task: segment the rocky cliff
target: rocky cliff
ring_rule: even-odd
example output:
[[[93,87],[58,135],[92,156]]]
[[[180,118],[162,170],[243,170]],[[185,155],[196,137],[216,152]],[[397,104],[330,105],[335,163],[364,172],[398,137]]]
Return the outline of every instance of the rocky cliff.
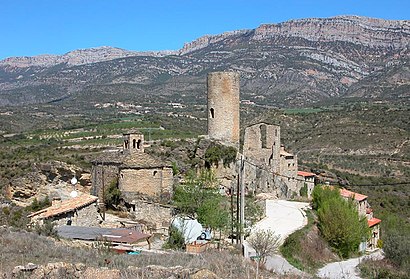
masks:
[[[109,91],[116,91],[116,100],[135,98],[135,92],[148,96],[166,96],[172,94],[194,98],[198,98],[204,90],[206,72],[218,70],[233,70],[241,73],[242,98],[264,105],[287,106],[300,106],[338,97],[360,96],[364,98],[408,101],[410,95],[408,73],[410,34],[410,20],[395,21],[352,16],[340,16],[321,19],[317,18],[294,20],[277,24],[264,24],[253,30],[242,30],[223,33],[218,35],[207,35],[184,45],[182,49],[176,51],[152,52],[137,52],[108,47],[72,51],[61,56],[51,55],[11,58],[0,61],[0,105],[16,105],[64,100],[73,98],[73,94],[77,94],[77,100],[82,100],[94,105],[93,98]],[[390,74],[395,71],[404,71],[403,78],[390,79]],[[388,80],[389,87],[379,86],[379,82]],[[123,85],[119,91],[118,84]]]

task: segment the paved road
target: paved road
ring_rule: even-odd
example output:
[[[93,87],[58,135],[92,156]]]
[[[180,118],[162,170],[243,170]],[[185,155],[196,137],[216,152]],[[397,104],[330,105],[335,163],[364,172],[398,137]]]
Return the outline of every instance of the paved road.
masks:
[[[351,259],[344,261],[339,262],[331,263],[318,270],[317,276],[321,278],[334,279],[358,279],[362,278],[358,276],[358,272],[356,268],[361,261],[365,259],[381,259],[384,257],[382,252],[383,251],[379,250],[374,253],[360,257]]]
[[[266,200],[266,217],[260,221],[255,225],[255,229],[261,229],[274,231],[276,235],[280,235],[281,239],[282,243],[289,234],[301,228],[307,224],[307,218],[304,211],[309,205],[308,203],[287,201],[283,200]],[[304,275],[304,273],[291,265],[284,258],[279,255],[274,255],[267,258],[266,267],[267,269],[272,270],[280,274],[288,274],[290,273],[300,275]],[[249,257],[255,255],[255,252],[245,241],[244,246],[244,253],[245,257]]]

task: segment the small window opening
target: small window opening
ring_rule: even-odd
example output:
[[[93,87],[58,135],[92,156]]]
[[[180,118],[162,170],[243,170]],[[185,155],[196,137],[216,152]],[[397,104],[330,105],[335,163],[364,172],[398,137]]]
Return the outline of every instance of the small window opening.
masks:
[[[140,149],[141,148],[141,144],[142,142],[140,138],[137,143],[137,149]]]
[[[137,148],[136,147],[136,139],[133,139],[133,149]]]
[[[214,112],[214,108],[211,108],[210,110],[210,114],[211,118],[215,118]]]
[[[157,172],[158,171],[154,171],[153,174],[153,176],[156,176]]]
[[[125,145],[125,149],[128,149],[129,148],[129,144],[128,140],[125,140],[124,145]]]
[[[262,148],[266,148],[267,142],[267,129],[266,125],[260,125],[260,139]]]

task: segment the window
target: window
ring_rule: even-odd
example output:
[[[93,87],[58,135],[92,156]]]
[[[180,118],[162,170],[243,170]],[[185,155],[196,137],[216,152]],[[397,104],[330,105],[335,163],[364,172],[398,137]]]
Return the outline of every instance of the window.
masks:
[[[158,171],[155,170],[153,173],[153,176],[156,176]]]
[[[214,108],[211,108],[210,111],[210,116],[211,118],[215,118],[214,112]]]
[[[133,139],[133,147],[135,150],[136,146],[136,139]]]
[[[129,144],[128,140],[125,140],[124,143],[125,149],[128,149],[129,148]]]
[[[137,149],[140,149],[141,148],[141,144],[142,142],[140,138],[137,143]]]

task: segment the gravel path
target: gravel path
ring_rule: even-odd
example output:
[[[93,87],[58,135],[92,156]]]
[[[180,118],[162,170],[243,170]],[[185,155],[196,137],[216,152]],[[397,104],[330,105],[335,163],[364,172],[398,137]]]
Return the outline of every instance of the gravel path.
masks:
[[[383,251],[379,250],[371,254],[339,262],[331,263],[318,270],[317,276],[321,278],[336,279],[360,279],[359,274],[356,268],[361,261],[365,259],[381,259],[384,257],[382,252]]]
[[[266,217],[257,223],[254,228],[259,229],[270,230],[281,236],[281,242],[283,242],[289,234],[301,228],[307,224],[307,218],[304,211],[309,205],[308,203],[287,201],[283,200],[266,200]],[[272,270],[279,274],[296,274],[303,277],[305,274],[288,263],[286,259],[279,255],[274,255],[267,258],[266,265],[265,265],[268,270]],[[246,241],[244,243],[244,254],[246,258],[256,254]]]

